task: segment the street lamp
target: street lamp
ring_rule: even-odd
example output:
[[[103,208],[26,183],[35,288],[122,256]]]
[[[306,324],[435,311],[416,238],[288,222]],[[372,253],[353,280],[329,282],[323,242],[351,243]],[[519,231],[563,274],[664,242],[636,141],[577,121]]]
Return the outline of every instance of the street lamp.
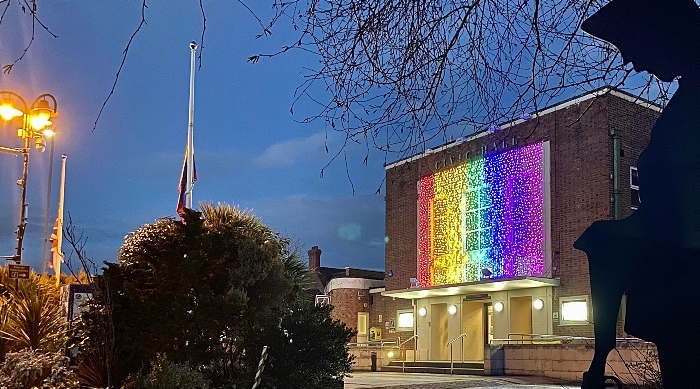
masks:
[[[22,127],[17,130],[17,136],[24,140],[23,148],[0,147],[0,152],[23,155],[23,165],[22,178],[16,182],[21,188],[20,215],[17,233],[17,250],[14,256],[5,256],[6,259],[13,259],[17,264],[21,263],[23,238],[26,225],[26,195],[28,162],[30,145],[32,141],[37,151],[42,152],[46,149],[46,138],[52,137],[54,133],[49,128],[52,123],[50,119],[58,116],[56,99],[51,94],[43,94],[36,98],[29,108],[22,96],[10,91],[0,91],[0,117],[7,122],[22,117]],[[17,107],[15,100],[21,102],[21,107]]]

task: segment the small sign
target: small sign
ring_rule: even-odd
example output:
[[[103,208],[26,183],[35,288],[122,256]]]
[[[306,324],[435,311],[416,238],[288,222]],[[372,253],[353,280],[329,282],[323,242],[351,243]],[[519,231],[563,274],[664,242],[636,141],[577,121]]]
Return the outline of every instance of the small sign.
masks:
[[[330,305],[330,296],[328,295],[316,295],[315,298],[315,305],[318,306],[323,306]]]
[[[558,323],[559,321],[559,313],[557,312],[553,312],[552,316],[552,320],[554,323]]]
[[[29,279],[30,270],[30,266],[26,265],[8,264],[8,271],[10,279]]]

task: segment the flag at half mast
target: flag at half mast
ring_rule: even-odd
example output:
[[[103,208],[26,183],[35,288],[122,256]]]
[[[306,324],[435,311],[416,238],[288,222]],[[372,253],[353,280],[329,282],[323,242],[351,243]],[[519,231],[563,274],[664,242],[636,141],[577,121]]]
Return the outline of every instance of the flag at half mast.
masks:
[[[182,218],[185,208],[192,208],[192,191],[194,183],[197,179],[196,173],[196,169],[194,161],[193,131],[194,123],[194,85],[195,63],[195,54],[197,47],[196,42],[191,42],[189,46],[191,50],[190,65],[190,84],[189,111],[187,141],[187,145],[180,183],[177,211]]]
[[[179,197],[177,207],[177,211],[178,215],[182,216],[184,212],[186,205],[187,177],[187,169],[188,153],[186,150],[183,166],[181,178],[179,186]],[[193,176],[192,178],[193,182],[197,180],[196,165],[193,157]]]

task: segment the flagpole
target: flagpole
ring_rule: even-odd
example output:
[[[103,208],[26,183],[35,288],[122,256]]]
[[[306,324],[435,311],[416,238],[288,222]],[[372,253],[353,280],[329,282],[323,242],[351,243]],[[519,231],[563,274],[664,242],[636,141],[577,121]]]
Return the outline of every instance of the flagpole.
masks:
[[[51,261],[50,256],[47,256],[47,246],[50,241],[49,226],[50,213],[51,191],[53,170],[55,138],[53,135],[51,138],[50,152],[48,170],[47,193],[45,213],[44,239],[42,253],[42,274],[46,275],[47,271],[47,264]]]
[[[57,287],[60,286],[60,280],[62,256],[63,256],[62,249],[63,222],[64,204],[65,175],[67,155],[63,154],[62,159],[61,177],[60,186],[58,210],[57,223],[57,229],[56,233],[57,244],[55,252],[53,254],[53,266],[55,274]]]
[[[186,199],[185,204],[186,208],[192,209],[192,191],[193,187],[194,165],[193,158],[194,158],[193,135],[194,109],[194,90],[195,68],[195,54],[197,47],[197,45],[194,41],[190,43],[191,55],[190,93],[189,102],[188,140],[187,143],[187,181],[185,193]]]

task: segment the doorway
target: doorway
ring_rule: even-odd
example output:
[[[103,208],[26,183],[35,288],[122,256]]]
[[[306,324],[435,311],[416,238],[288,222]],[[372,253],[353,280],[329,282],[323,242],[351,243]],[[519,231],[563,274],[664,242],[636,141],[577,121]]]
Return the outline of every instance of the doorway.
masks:
[[[531,343],[532,325],[532,296],[523,296],[521,297],[510,297],[510,332],[513,334],[512,339],[518,339],[523,341],[523,343]]]
[[[440,303],[438,304],[431,304],[431,312],[430,331],[431,335],[430,352],[430,360],[448,360],[448,351],[447,346],[448,338],[448,318],[447,303]]]
[[[456,353],[452,357],[461,358],[465,361],[483,361],[484,357],[484,346],[485,322],[484,317],[485,305],[483,301],[466,301],[462,303],[462,333],[467,335],[464,341],[463,355],[461,356]]]
[[[368,312],[358,312],[357,321],[357,342],[359,343],[368,341]]]

